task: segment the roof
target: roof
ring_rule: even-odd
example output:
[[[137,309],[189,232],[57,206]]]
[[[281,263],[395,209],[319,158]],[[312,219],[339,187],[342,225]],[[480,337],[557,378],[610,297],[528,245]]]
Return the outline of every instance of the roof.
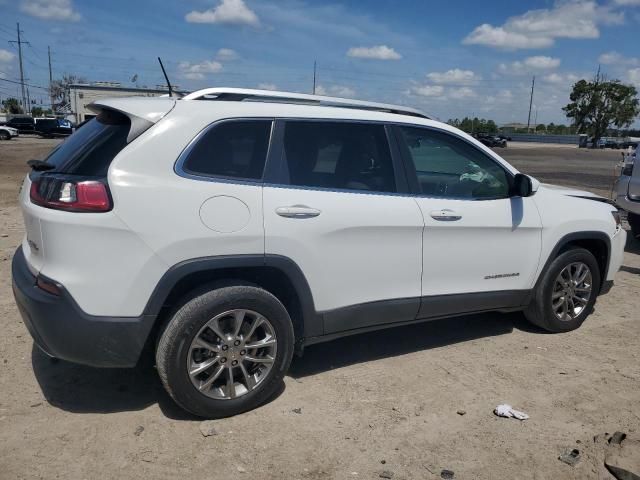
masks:
[[[292,92],[234,88],[207,88],[190,93],[181,99],[186,100],[240,101],[299,104],[329,107],[351,108],[359,110],[370,110],[424,118],[429,119],[430,117],[418,110],[408,107],[397,105],[334,97],[296,93]]]

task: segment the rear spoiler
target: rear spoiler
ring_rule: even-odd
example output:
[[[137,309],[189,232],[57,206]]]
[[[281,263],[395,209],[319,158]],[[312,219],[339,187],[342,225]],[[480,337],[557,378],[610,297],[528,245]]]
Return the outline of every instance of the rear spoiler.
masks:
[[[127,143],[131,142],[154,124],[160,120],[174,108],[176,102],[175,98],[163,97],[125,97],[121,98],[108,98],[96,100],[87,106],[87,108],[98,115],[102,110],[113,110],[125,115],[130,119],[131,124],[131,128],[127,137]]]

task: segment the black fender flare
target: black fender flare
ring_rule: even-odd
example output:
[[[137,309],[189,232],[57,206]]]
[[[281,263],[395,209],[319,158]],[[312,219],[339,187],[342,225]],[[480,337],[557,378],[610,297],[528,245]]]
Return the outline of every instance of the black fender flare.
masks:
[[[533,292],[536,291],[540,281],[546,271],[553,260],[557,257],[559,252],[570,243],[581,240],[594,240],[603,241],[606,246],[606,258],[601,280],[601,289],[604,284],[609,267],[611,255],[611,239],[605,232],[599,231],[580,231],[567,234],[558,241],[547,258],[544,266],[540,271],[536,280]]]
[[[158,282],[150,297],[144,310],[144,315],[158,316],[174,286],[183,279],[194,273],[227,269],[258,268],[272,268],[278,270],[288,278],[294,288],[301,305],[303,329],[303,337],[322,335],[324,331],[322,316],[316,312],[312,293],[306,278],[299,266],[289,257],[278,255],[243,254],[235,255],[200,257],[183,261],[169,268]]]

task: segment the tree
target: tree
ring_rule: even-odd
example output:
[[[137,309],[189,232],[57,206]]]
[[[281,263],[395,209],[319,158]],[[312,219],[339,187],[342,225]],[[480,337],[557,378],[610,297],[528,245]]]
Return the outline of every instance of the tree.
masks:
[[[31,115],[34,117],[39,117],[43,115],[44,111],[41,107],[35,106],[31,108]]]
[[[570,97],[571,102],[563,108],[568,118],[573,119],[573,123],[579,133],[588,133],[593,139],[593,145],[597,145],[598,141],[612,125],[621,128],[629,126],[640,113],[640,101],[636,98],[637,92],[635,86],[622,84],[619,80],[608,81],[598,72],[593,81],[589,82],[583,79],[574,84]]]
[[[7,113],[16,114],[20,114],[24,113],[24,111],[18,100],[15,98],[8,98],[4,100],[3,99],[2,104],[3,108]]]
[[[546,126],[543,124],[538,124],[535,128],[535,130],[537,133],[546,132]]]
[[[50,90],[50,94],[53,103],[52,107],[54,111],[66,110],[70,106],[69,89],[69,85],[76,83],[86,83],[86,79],[67,73],[63,75],[61,79],[54,80],[51,84]]]

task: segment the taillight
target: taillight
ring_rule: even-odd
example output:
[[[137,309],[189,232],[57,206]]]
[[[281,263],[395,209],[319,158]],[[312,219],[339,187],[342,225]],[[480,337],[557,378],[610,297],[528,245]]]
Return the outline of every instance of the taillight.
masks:
[[[69,176],[43,176],[33,179],[30,190],[30,199],[34,204],[49,208],[77,212],[105,212],[111,210],[112,206],[111,199],[107,185],[99,180],[76,179]]]

